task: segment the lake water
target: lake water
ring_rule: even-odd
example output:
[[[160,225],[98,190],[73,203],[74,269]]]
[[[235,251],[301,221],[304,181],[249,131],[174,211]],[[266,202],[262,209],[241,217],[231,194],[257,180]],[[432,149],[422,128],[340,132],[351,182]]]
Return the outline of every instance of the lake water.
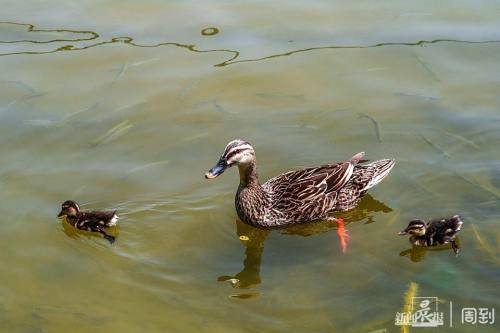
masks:
[[[445,328],[406,328],[413,332],[498,332],[500,325],[461,324],[461,308],[468,307],[500,309],[500,150],[500,4],[495,1],[419,1],[414,3],[387,1],[212,2],[206,1],[3,1],[0,16],[0,215],[0,331],[11,332],[400,332],[394,321],[412,281],[419,287],[414,295],[439,297],[439,310],[444,312]],[[398,165],[356,208],[343,214],[350,237],[347,253],[340,251],[335,224],[325,222],[270,231],[255,229],[239,222],[233,204],[238,181],[237,170],[230,170],[211,183],[203,178],[229,140],[241,137],[255,145],[261,181],[291,169],[343,160],[362,150],[371,159],[395,157]],[[407,239],[396,235],[410,219],[447,216],[459,213],[466,220],[459,239],[462,251],[456,259],[449,248],[430,251],[412,250]],[[55,218],[65,199],[74,199],[87,208],[118,209],[122,219],[113,232],[118,239],[112,247],[98,235],[78,233]],[[453,328],[449,328],[449,301],[453,302]]]

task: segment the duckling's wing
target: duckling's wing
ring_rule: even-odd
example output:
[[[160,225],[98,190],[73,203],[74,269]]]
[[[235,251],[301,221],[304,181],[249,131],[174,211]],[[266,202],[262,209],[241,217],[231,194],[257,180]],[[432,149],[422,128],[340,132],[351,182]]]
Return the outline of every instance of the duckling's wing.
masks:
[[[449,219],[443,219],[435,223],[439,226],[438,227],[443,234],[447,236],[454,237],[460,231],[463,224],[463,222],[460,216],[456,215]]]
[[[99,218],[101,222],[102,220],[107,227],[115,225],[118,220],[118,216],[116,214],[116,210],[114,211],[107,211],[99,212]]]
[[[115,215],[115,211],[88,211],[90,212],[86,212],[85,216],[86,224],[94,229],[98,229],[100,228],[107,227],[112,219]]]
[[[463,221],[460,215],[454,215],[453,217],[449,219],[449,223],[452,227],[455,232],[456,232],[460,231],[463,224]]]

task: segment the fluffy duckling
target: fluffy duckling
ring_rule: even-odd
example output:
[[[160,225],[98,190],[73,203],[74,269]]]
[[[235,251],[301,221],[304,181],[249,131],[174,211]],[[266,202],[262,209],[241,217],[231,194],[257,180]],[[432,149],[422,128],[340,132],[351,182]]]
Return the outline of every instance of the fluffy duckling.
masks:
[[[67,200],[62,205],[60,213],[58,214],[58,218],[66,218],[66,220],[69,224],[78,229],[91,232],[98,232],[102,234],[106,240],[108,240],[111,244],[115,242],[115,237],[108,234],[103,229],[116,225],[119,218],[116,214],[116,211],[81,211],[79,205],[75,202],[71,200]]]
[[[458,215],[456,215],[448,219],[444,219],[434,220],[427,222],[418,219],[410,221],[407,227],[398,234],[401,235],[411,235],[409,239],[412,244],[416,246],[429,247],[436,246],[444,244],[451,243],[455,255],[458,255],[459,249],[455,241],[455,237],[460,230],[463,224],[462,218]]]

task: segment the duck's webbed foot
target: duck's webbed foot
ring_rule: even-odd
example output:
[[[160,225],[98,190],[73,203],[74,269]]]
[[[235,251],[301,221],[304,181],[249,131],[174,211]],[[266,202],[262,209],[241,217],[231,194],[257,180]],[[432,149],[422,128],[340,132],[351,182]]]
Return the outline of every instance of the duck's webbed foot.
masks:
[[[103,230],[99,230],[99,231],[107,241],[111,244],[113,244],[115,242],[116,238],[113,236],[108,234]]]
[[[344,219],[340,218],[329,217],[328,220],[330,221],[334,221],[336,222],[338,227],[337,230],[337,235],[339,239],[339,241],[340,247],[343,253],[346,253],[349,239],[349,236],[346,229],[345,230]]]
[[[457,245],[455,240],[452,240],[451,242],[452,248],[454,252],[456,257],[457,257],[459,253],[459,249],[458,245]]]

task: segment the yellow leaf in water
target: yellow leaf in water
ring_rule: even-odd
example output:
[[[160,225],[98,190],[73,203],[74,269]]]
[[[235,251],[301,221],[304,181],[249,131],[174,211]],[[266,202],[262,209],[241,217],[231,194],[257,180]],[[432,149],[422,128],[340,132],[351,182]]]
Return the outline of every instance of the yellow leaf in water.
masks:
[[[495,195],[500,198],[500,190],[494,186],[491,180],[491,177],[489,177],[484,173],[476,174],[472,175],[472,178],[475,182],[478,185],[486,191],[490,193]]]
[[[386,225],[389,226],[393,224],[393,223],[397,221],[400,216],[400,211],[396,212],[388,221]]]
[[[417,296],[418,284],[414,282],[410,282],[410,284],[408,290],[405,294],[405,302],[403,308],[403,313],[410,313],[412,308],[412,299]],[[409,333],[409,325],[402,325],[401,328],[401,333]]]
[[[229,295],[230,298],[247,299],[255,298],[259,297],[259,293],[255,292],[256,293],[249,293],[235,294]]]
[[[249,239],[249,237],[245,235],[243,235],[238,238],[243,241],[248,241]]]
[[[127,120],[124,121],[118,124],[99,137],[95,140],[93,141],[92,145],[95,146],[107,143],[108,142],[113,140],[122,135],[131,128],[134,126]]]
[[[500,261],[495,250],[489,242],[482,238],[479,232],[474,224],[469,225],[473,231],[476,241],[479,246],[481,250],[488,254],[493,261],[498,264]]]

